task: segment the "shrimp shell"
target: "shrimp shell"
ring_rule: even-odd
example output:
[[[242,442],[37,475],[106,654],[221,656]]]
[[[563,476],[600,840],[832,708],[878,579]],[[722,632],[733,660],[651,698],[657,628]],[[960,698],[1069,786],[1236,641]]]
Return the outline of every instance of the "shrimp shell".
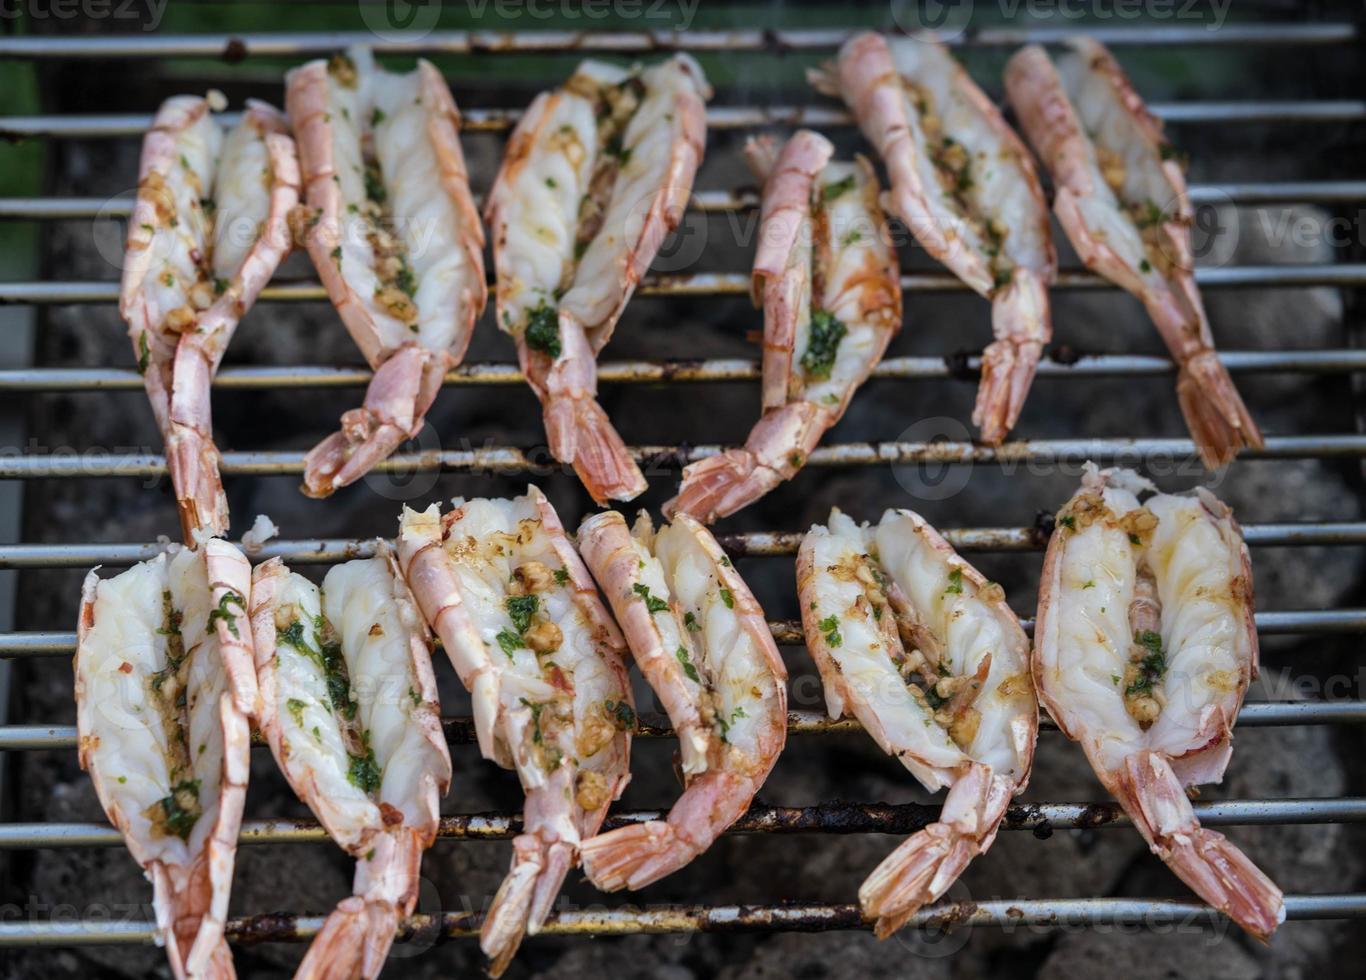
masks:
[[[376,66],[367,48],[354,48],[341,62],[313,61],[288,72],[286,102],[300,148],[307,207],[296,215],[309,255],[344,325],[374,371],[363,407],[343,414],[341,428],[307,455],[304,492],[320,498],[358,479],[419,430],[447,372],[461,362],[488,295],[482,253],[484,238],[459,142],[460,114],[439,70],[422,58],[408,75],[396,75]],[[393,230],[410,283],[387,287],[374,243],[384,231],[369,214],[374,197],[363,179],[365,149],[373,149],[381,171],[382,199],[391,203]],[[399,308],[411,318],[401,319],[392,302],[381,300],[398,287],[409,296]]]
[[[586,519],[577,536],[585,559],[621,623],[637,664],[662,703],[680,738],[684,791],[666,820],[618,828],[582,843],[584,869],[595,885],[607,891],[642,888],[687,865],[745,812],[786,745],[786,671],[760,606],[706,527],[684,514],[656,532],[644,511],[631,531],[620,513],[611,510]]]
[[[344,563],[329,571],[321,590],[288,569],[278,557],[258,566],[254,573],[251,618],[262,703],[260,727],[286,779],[335,841],[357,860],[353,895],[343,900],[324,923],[295,975],[300,978],[378,977],[401,919],[412,913],[417,901],[421,855],[436,837],[440,799],[450,784],[451,764],[440,719],[436,684],[430,660],[431,636],[387,546],[380,541],[376,557]],[[347,743],[336,704],[338,694],[324,665],[321,623],[340,636],[338,655],[347,663],[351,717],[380,780],[373,790],[364,788],[353,775],[357,755]],[[278,632],[279,618],[290,616],[294,638]]]
[[[855,391],[867,378],[901,324],[902,310],[898,268],[872,167],[862,156],[853,162],[831,162],[832,145],[817,133],[801,129],[777,152],[769,138],[750,139],[745,149],[752,168],[765,183],[751,292],[764,311],[762,414],[743,446],[686,466],[678,495],[663,506],[666,517],[685,512],[706,523],[739,511],[797,473],[824,435],[843,415]],[[805,356],[814,346],[813,316],[824,314],[842,329],[828,363],[809,371]]]
[[[251,664],[252,644],[244,613],[250,590],[250,565],[229,543],[213,538],[195,550],[187,549],[140,564],[111,579],[101,580],[93,569],[83,584],[75,668],[79,764],[88,771],[105,812],[152,883],[158,941],[165,946],[174,977],[232,978],[235,974],[224,936],[236,849],[250,767],[250,719],[260,703]],[[182,688],[186,714],[183,724],[167,715],[145,718],[149,689],[159,693],[168,681]],[[184,833],[169,821],[183,819],[186,807],[177,794],[190,784],[199,812]],[[173,636],[199,639],[173,666],[167,656]],[[183,770],[171,760],[176,750],[183,751]]]
[[[1052,333],[1047,288],[1056,278],[1056,255],[1051,239],[1047,209],[1031,156],[996,108],[932,33],[890,40],[876,33],[863,33],[844,43],[834,66],[812,71],[811,82],[821,91],[842,96],[886,164],[892,185],[887,206],[903,220],[925,249],[983,297],[991,299],[994,341],[984,350],[981,382],[972,418],[986,443],[999,444],[1017,421],[1042,352]],[[955,179],[959,201],[940,184],[947,179],[935,161],[934,147],[963,150],[961,169]]]
[[[1285,917],[1280,890],[1222,835],[1199,826],[1184,788],[1221,780],[1231,754],[1233,721],[1258,665],[1250,560],[1238,525],[1228,508],[1203,489],[1192,495],[1154,494],[1141,504],[1137,494],[1153,487],[1127,470],[1099,470],[1089,463],[1082,487],[1061,510],[1044,561],[1032,670],[1040,698],[1065,734],[1080,743],[1099,779],[1123,806],[1153,851],[1196,893],[1256,937],[1265,939]],[[1156,717],[1136,715],[1130,698],[1151,697],[1161,708]],[[1157,611],[1161,630],[1144,634],[1137,626],[1149,621]],[[1151,588],[1139,588],[1141,573],[1152,576]]]
[[[565,875],[578,861],[581,842],[596,833],[612,800],[618,797],[629,779],[628,756],[635,715],[622,656],[624,642],[548,500],[535,486],[514,500],[455,500],[454,509],[442,517],[436,504],[421,513],[404,508],[398,540],[399,563],[419,606],[472,697],[475,726],[482,755],[516,772],[526,793],[523,833],[515,839],[512,865],[484,920],[480,939],[494,977],[506,968],[525,934],[536,934],[550,911]]]
[[[882,939],[899,928],[922,906],[942,896],[972,858],[990,848],[1011,797],[1024,789],[1031,769],[1039,714],[1029,677],[1028,640],[1001,592],[958,556],[938,533],[913,512],[888,510],[876,528],[855,525],[844,513],[832,512],[828,527],[814,526],[804,538],[798,554],[798,591],[808,648],[821,674],[832,719],[851,712],[883,750],[897,757],[928,790],[950,787],[939,820],[906,840],[875,869],[860,889],[860,903]],[[933,707],[919,685],[930,686],[943,699]]]
[[[282,114],[265,103],[249,100],[242,121],[224,138],[203,97],[178,96],[163,102],[145,139],[139,171],[139,190],[129,222],[120,293],[120,308],[167,453],[183,534],[188,543],[200,530],[223,535],[229,527],[228,508],[219,473],[219,454],[212,437],[210,386],[233,333],[291,247],[286,217],[298,201],[300,177],[294,144]]]
[[[1262,447],[1263,437],[1215,351],[1212,333],[1195,280],[1190,228],[1193,216],[1183,172],[1164,136],[1161,123],[1149,113],[1117,62],[1098,41],[1075,37],[1056,67],[1039,45],[1026,46],[1013,56],[1006,69],[1006,89],[1020,123],[1057,185],[1053,210],[1085,265],[1142,300],[1178,367],[1177,399],[1204,465],[1212,470],[1229,462],[1241,446]],[[1125,203],[1141,199],[1162,212],[1161,222],[1152,228],[1156,243],[1149,243]],[[1117,156],[1111,170],[1121,183],[1120,194],[1108,184],[1100,157],[1102,149]]]
[[[621,69],[595,61],[584,62],[564,87],[538,96],[515,128],[487,203],[486,216],[493,233],[499,327],[514,337],[522,370],[542,404],[549,447],[556,459],[571,464],[596,502],[632,499],[645,489],[646,481],[597,400],[596,359],[639,282],[667,236],[680,222],[706,142],[704,100],[711,95],[697,62],[682,53],[647,68]],[[640,86],[639,102],[620,134],[616,156],[603,143],[597,112],[600,103],[614,119],[606,92],[625,93],[632,84]],[[600,173],[608,174],[607,198],[601,201]],[[533,317],[539,317],[535,334],[527,338]],[[587,236],[585,221],[600,222]]]

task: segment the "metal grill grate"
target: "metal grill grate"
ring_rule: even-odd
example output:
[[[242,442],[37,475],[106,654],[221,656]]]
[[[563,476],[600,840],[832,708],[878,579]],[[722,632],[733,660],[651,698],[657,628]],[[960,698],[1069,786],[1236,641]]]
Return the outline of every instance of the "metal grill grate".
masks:
[[[777,53],[835,48],[843,30],[703,32],[436,32],[415,43],[380,41],[368,34],[149,35],[117,37],[0,37],[0,57],[41,60],[314,55],[359,42],[400,53],[601,52],[622,55],[673,50]],[[847,930],[864,925],[854,905],[626,906],[553,914],[546,935]],[[843,466],[914,462],[1133,461],[1192,452],[1187,439],[1028,439],[994,449],[964,442],[831,443],[811,454],[810,466]],[[912,922],[990,925],[1213,922],[1209,909],[1186,901],[1093,898],[945,904],[921,912]],[[730,833],[909,833],[935,819],[938,806],[828,803],[807,807],[754,806]],[[1342,45],[1362,41],[1356,24],[1227,24],[1215,32],[1171,26],[1092,31],[1115,46]],[[1358,124],[1366,120],[1366,100],[1155,103],[1156,114],[1174,123]],[[1366,797],[1325,799],[1254,799],[1195,804],[1196,814],[1209,825],[1366,823]],[[1344,204],[1366,201],[1366,180],[1204,184],[1191,187],[1194,202]],[[163,456],[0,456],[0,479],[150,477],[166,473]],[[1366,264],[1202,268],[1198,279],[1205,289],[1366,285]],[[131,564],[163,549],[157,543],[0,545],[0,568],[25,570]],[[758,363],[743,358],[701,361],[614,361],[601,364],[600,379],[609,384],[757,381]],[[0,946],[149,943],[153,930],[141,923],[0,921]],[[143,114],[0,117],[0,137],[121,138],[140,136],[151,118]],[[0,372],[0,393],[138,390],[142,381],[133,369],[49,367]],[[1223,351],[1223,360],[1234,373],[1276,372],[1326,375],[1366,371],[1366,350]],[[221,389],[334,388],[366,385],[368,370],[326,365],[226,368],[215,382]],[[1237,720],[1240,727],[1366,724],[1366,700],[1247,703]],[[397,456],[380,468],[521,474],[533,465],[522,449],[496,448]],[[112,846],[121,842],[114,828],[94,823],[0,824],[0,849]],[[825,106],[712,106],[709,127],[748,130],[769,125],[849,126],[848,114]],[[1128,820],[1114,804],[1056,803],[1012,805],[1006,829],[1124,827]],[[1248,524],[1247,541],[1255,547],[1366,545],[1366,522]],[[1173,373],[1166,357],[1108,354],[1043,362],[1039,374],[1057,378],[1156,376]],[[0,304],[114,304],[116,282],[0,282]],[[130,203],[74,198],[0,199],[0,220],[60,220],[127,216]],[[1261,634],[1366,633],[1366,609],[1304,610],[1259,613]],[[1366,458],[1366,434],[1303,435],[1268,437],[1265,448],[1247,458]],[[644,294],[694,297],[747,294],[749,275],[738,271],[648,278]],[[372,553],[369,541],[308,539],[271,542],[258,554],[300,564],[330,563]],[[1037,527],[985,527],[948,530],[951,543],[966,551],[1034,552],[1046,541]],[[237,942],[298,941],[315,934],[321,918],[273,914],[232,920],[228,932]],[[0,657],[19,662],[71,655],[74,632],[0,633]],[[948,378],[976,372],[979,362],[920,356],[887,358],[872,375],[884,379]],[[442,839],[503,840],[518,832],[521,817],[507,812],[444,817],[439,834]],[[1366,918],[1366,894],[1287,895],[1288,919]],[[0,750],[71,750],[75,744],[74,728],[39,724],[0,725]],[[247,820],[240,835],[243,844],[316,843],[326,838],[315,822]],[[221,469],[226,476],[299,474],[300,453],[227,452]],[[799,535],[777,532],[720,535],[732,555],[792,556]],[[464,937],[478,932],[474,913],[415,915],[403,928],[407,935]],[[979,31],[964,43],[1000,47],[1060,40],[1070,29],[1004,28]],[[451,373],[449,385],[507,386],[522,380],[514,363],[472,363]],[[708,213],[753,209],[753,193],[699,189],[692,207]],[[788,730],[802,736],[855,731],[857,724],[794,710]],[[961,291],[967,287],[944,271],[905,274],[902,288],[911,293]],[[470,131],[501,132],[517,120],[517,109],[470,109],[464,117]],[[723,447],[635,446],[637,460],[694,461]],[[281,282],[263,292],[262,301],[322,300],[325,294],[315,282]],[[1059,274],[1058,290],[1111,288],[1091,273],[1073,268]],[[449,718],[445,727],[453,744],[474,740],[470,718]],[[771,624],[779,643],[801,644],[800,624],[782,620]],[[608,827],[660,818],[655,810],[614,813]],[[667,727],[645,725],[642,737],[669,737]]]

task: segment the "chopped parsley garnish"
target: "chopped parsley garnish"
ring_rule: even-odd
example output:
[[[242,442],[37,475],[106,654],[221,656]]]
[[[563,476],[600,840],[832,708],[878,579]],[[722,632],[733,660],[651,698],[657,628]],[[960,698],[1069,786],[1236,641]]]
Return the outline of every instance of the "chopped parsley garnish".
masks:
[[[842,246],[849,247],[857,243],[861,240],[862,236],[861,232],[857,229],[853,229],[841,237],[840,242]]]
[[[201,812],[199,801],[200,780],[183,780],[171,786],[169,795],[159,800],[155,805],[160,807],[162,822],[167,833],[177,836],[187,841]]]
[[[236,605],[242,612],[246,611],[245,601],[242,596],[229,590],[224,594],[217,608],[210,611],[206,625],[206,633],[212,633],[217,620],[222,619],[226,624],[230,632],[234,638],[240,638],[236,620],[237,614],[230,612],[227,607],[230,603]]]
[[[1134,642],[1149,652],[1138,663],[1138,677],[1125,688],[1125,697],[1150,693],[1156,684],[1166,672],[1167,664],[1160,633],[1149,630],[1140,630],[1134,632]]]
[[[364,174],[364,186],[366,195],[368,199],[380,205],[384,204],[387,196],[387,192],[378,169],[374,167],[367,167]]]
[[[375,108],[372,113],[371,122],[372,127],[378,126],[386,118],[384,113],[380,108]]]
[[[941,696],[937,691],[936,686],[928,686],[925,691],[926,702],[931,709],[936,711],[950,700],[948,697]]]
[[[226,290],[229,284],[227,279],[215,277],[212,282],[213,288],[215,295],[222,295]]]
[[[558,322],[558,312],[543,302],[528,314],[524,336],[528,347],[546,354],[552,358],[558,358],[562,351]]]
[[[701,683],[699,675],[695,667],[691,662],[688,651],[684,647],[680,646],[676,651],[676,657],[683,669],[686,676],[695,683]]]
[[[400,257],[400,266],[395,278],[395,285],[411,298],[415,295],[417,287],[415,275],[407,262]]]
[[[1077,529],[1074,515],[1066,515],[1057,519],[1057,523],[1069,529],[1073,530]]]
[[[633,592],[644,600],[648,611],[653,614],[660,612],[667,611],[669,607],[667,602],[658,598],[651,593],[647,585],[643,583],[635,583],[632,588]]]
[[[496,637],[496,640],[502,650],[510,660],[514,658],[514,654],[516,650],[522,648],[523,644],[517,635],[506,629],[501,629]]]
[[[944,595],[963,593],[962,570],[955,568],[950,571],[948,575],[948,585],[944,591]]]
[[[722,601],[728,609],[734,609],[734,596],[730,589],[721,586],[719,593]]]
[[[553,189],[557,189],[558,185],[557,181],[552,177],[547,177],[545,180],[545,184],[548,188]]]
[[[1140,270],[1144,273],[1150,273],[1152,268],[1150,262],[1146,259],[1142,259],[1139,264]]]
[[[518,634],[524,634],[530,625],[531,619],[539,609],[539,597],[533,594],[518,596],[510,596],[504,601],[508,613]]]
[[[555,582],[560,585],[564,585],[568,583],[570,578],[570,574],[566,568],[561,567],[554,570],[553,575]]]
[[[689,611],[684,614],[684,623],[686,628],[692,632],[699,632],[702,628],[698,622],[696,617],[693,612]]]
[[[628,731],[634,730],[636,725],[636,715],[631,705],[625,701],[605,700],[604,705],[604,710],[608,718],[619,730]]]
[[[839,630],[840,623],[837,615],[831,614],[818,622],[818,628],[824,635],[826,644],[833,648],[842,646],[842,636]]]
[[[351,756],[347,777],[348,781],[367,794],[375,792],[379,789],[382,782],[382,775],[376,761],[373,748],[366,744],[364,754]]]
[[[139,347],[138,370],[140,374],[145,374],[150,360],[150,351],[146,330],[139,335]]]
[[[822,203],[830,203],[854,188],[855,184],[855,176],[851,174],[840,181],[824,185],[821,192]]]
[[[286,703],[287,708],[296,725],[303,727],[302,713],[307,706],[305,702],[296,698],[289,698]]]
[[[817,310],[812,312],[808,344],[800,362],[803,369],[808,376],[823,380],[829,378],[835,361],[839,345],[848,332],[844,323],[827,311]]]

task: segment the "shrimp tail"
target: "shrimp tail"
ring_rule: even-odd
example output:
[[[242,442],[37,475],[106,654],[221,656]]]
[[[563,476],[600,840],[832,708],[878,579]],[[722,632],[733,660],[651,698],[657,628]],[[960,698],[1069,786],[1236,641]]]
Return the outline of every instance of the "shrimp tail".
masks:
[[[382,971],[401,919],[412,912],[417,902],[421,856],[430,839],[413,827],[400,827],[397,831],[378,835],[371,839],[372,853],[357,864],[353,895],[341,901],[325,921],[296,973],[296,980],[374,980]]]
[[[367,389],[363,407],[344,413],[340,431],[329,436],[306,455],[303,492],[310,497],[323,498],[358,479],[391,454],[403,441],[416,435],[451,363],[450,354],[432,351],[411,342],[400,348],[377,368]]]
[[[875,935],[882,940],[901,928],[920,908],[942,896],[975,856],[985,852],[993,841],[1005,812],[1013,788],[1007,781],[993,777],[991,768],[975,763],[951,786],[939,819],[907,839],[873,871],[859,889],[859,899],[865,915],[875,918]]]
[[[558,460],[572,465],[583,484],[597,503],[603,505],[609,500],[631,500],[646,489],[646,480],[597,400],[595,355],[583,328],[571,315],[560,313],[559,332],[562,348],[547,367],[543,355],[532,355],[524,340],[519,341],[519,354],[525,371],[542,401],[544,420],[550,452]]]
[[[544,403],[544,420],[550,451],[555,458],[572,464],[576,473],[594,500],[601,506],[612,500],[631,500],[644,491],[647,485],[642,473],[604,411],[591,394],[578,392],[567,395],[551,394]]]
[[[723,770],[710,770],[693,781],[671,810],[666,821],[652,821],[623,827],[585,840],[580,847],[585,873],[600,890],[640,889],[683,867],[709,847],[719,835],[745,812],[757,789],[755,779]]]
[[[1231,461],[1242,446],[1261,448],[1264,444],[1262,435],[1215,350],[1205,350],[1181,365],[1176,390],[1180,407],[1203,463],[1208,469],[1215,469]]]
[[[1119,775],[1119,785],[1112,790],[1155,854],[1163,860],[1195,893],[1257,938],[1265,940],[1285,918],[1283,895],[1277,886],[1222,834],[1200,827],[1178,776],[1164,757],[1151,751],[1128,756]]]
[[[764,414],[751,432],[744,448],[728,450],[715,456],[705,458],[686,467],[678,494],[662,506],[665,516],[671,518],[678,513],[685,513],[704,523],[710,523],[734,513],[763,496],[779,484],[795,475],[819,441],[829,424],[828,416],[814,403],[804,400],[792,402]]]
[[[400,911],[393,903],[383,899],[368,899],[358,896],[351,896],[343,900],[326,919],[295,974],[297,980],[371,980],[378,976],[383,966],[400,920]]]
[[[994,341],[983,351],[981,377],[972,422],[980,428],[982,441],[990,445],[999,445],[1016,423],[1035,375],[1044,345],[1051,337],[1048,295],[1043,280],[1028,270],[1017,266],[1010,284],[994,296],[992,311]]]
[[[480,946],[490,960],[488,971],[492,978],[500,977],[511,961],[526,934],[536,935],[549,913],[563,881],[575,861],[573,845],[565,841],[544,842],[533,833],[518,835],[513,842],[514,853],[511,869],[495,895],[481,929]]]

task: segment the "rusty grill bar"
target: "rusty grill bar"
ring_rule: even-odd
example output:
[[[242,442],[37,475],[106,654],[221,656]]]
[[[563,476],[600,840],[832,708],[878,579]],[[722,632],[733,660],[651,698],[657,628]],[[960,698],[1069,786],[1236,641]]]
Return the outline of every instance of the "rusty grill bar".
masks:
[[[848,32],[846,30],[434,32],[416,41],[388,41],[360,33],[0,37],[0,57],[35,60],[115,58],[305,56],[366,42],[382,53],[594,52],[623,55],[673,51],[780,53],[834,50]],[[856,905],[662,905],[580,909],[551,915],[546,935],[598,936],[661,933],[816,931],[867,927]],[[1027,439],[993,449],[969,443],[859,443],[823,446],[810,456],[811,466],[842,466],[917,462],[1025,464],[1043,461],[1135,461],[1193,451],[1187,439]],[[1093,897],[947,904],[920,911],[911,922],[921,926],[1057,927],[1061,925],[1214,925],[1215,913],[1196,902]],[[730,833],[910,833],[936,818],[936,804],[823,803],[805,807],[753,806]],[[1112,46],[1318,46],[1357,43],[1360,30],[1352,23],[1096,28],[1088,32]],[[1304,99],[1157,103],[1150,108],[1172,124],[1313,124],[1366,122],[1366,99]],[[1209,826],[1366,822],[1366,796],[1328,799],[1229,800],[1194,804],[1198,817]],[[1208,183],[1190,188],[1195,203],[1250,205],[1269,203],[1351,204],[1366,201],[1366,180]],[[161,455],[85,453],[73,456],[0,456],[0,478],[160,477],[166,470]],[[0,544],[0,570],[129,565],[166,550],[162,543]],[[0,921],[0,947],[151,943],[152,929],[142,921]],[[1204,288],[1366,287],[1366,263],[1324,265],[1223,267],[1198,270]],[[759,364],[750,358],[700,361],[615,361],[600,365],[600,379],[609,384],[757,381]],[[0,138],[124,138],[142,135],[149,114],[0,116]],[[371,375],[364,367],[226,367],[215,381],[224,390],[363,387]],[[1336,374],[1366,371],[1366,349],[1222,351],[1230,371]],[[53,368],[0,372],[0,392],[135,391],[142,381],[131,368]],[[1016,803],[1004,826],[1045,836],[1053,830],[1127,826],[1127,816],[1113,803]],[[1366,724],[1366,701],[1248,702],[1236,721],[1240,727]],[[706,115],[712,129],[852,125],[848,114],[828,103],[811,106],[713,106]],[[380,468],[520,474],[546,463],[518,449],[501,448],[396,456]],[[118,831],[97,823],[0,823],[0,849],[117,846]],[[1281,523],[1246,525],[1246,538],[1253,547],[1366,545],[1366,522]],[[0,220],[125,219],[131,200],[0,198]],[[110,304],[118,299],[114,281],[0,282],[0,304]],[[1165,375],[1174,369],[1165,357],[1099,354],[1043,360],[1038,374],[1051,378]],[[1262,635],[1366,633],[1366,609],[1261,611],[1256,622]],[[1366,458],[1366,435],[1350,434],[1276,436],[1249,459]],[[270,541],[252,557],[281,557],[296,565],[329,563],[374,553],[372,540],[303,539]],[[750,279],[741,272],[649,277],[640,290],[645,297],[747,295]],[[1033,552],[1044,546],[1047,527],[952,528],[945,536],[964,551]],[[227,929],[234,942],[304,941],[316,933],[321,917],[273,914],[233,919]],[[879,364],[874,379],[972,378],[979,358],[894,357]],[[0,657],[18,662],[71,655],[76,640],[72,631],[0,632]],[[443,840],[506,840],[519,830],[518,814],[492,813],[444,817],[438,835]],[[1366,894],[1286,895],[1287,919],[1366,918]],[[0,725],[0,751],[72,751],[77,741],[71,726]],[[247,820],[239,837],[243,844],[318,843],[326,836],[314,821]],[[478,913],[413,915],[399,938],[434,941],[477,934]],[[224,452],[224,475],[293,475],[302,471],[301,453]],[[1006,28],[979,30],[949,43],[993,48],[1062,40],[1073,28]],[[793,532],[718,535],[730,554],[748,557],[791,556],[800,538]],[[513,363],[473,363],[452,371],[452,385],[516,385],[523,379]],[[697,190],[691,207],[711,215],[756,207],[754,191]],[[819,711],[791,711],[787,726],[794,735],[828,735],[860,731],[853,720],[832,721]],[[721,451],[721,446],[639,446],[636,459],[677,465]],[[498,134],[517,122],[521,109],[499,108],[464,112],[467,132]],[[910,293],[959,292],[967,288],[946,271],[904,274],[901,286]],[[281,282],[262,293],[262,301],[322,301],[326,296],[315,282]],[[1089,271],[1062,270],[1059,290],[1112,288]],[[474,740],[471,718],[445,718],[447,740],[466,745]],[[801,644],[800,624],[779,620],[770,624],[779,643]],[[613,813],[608,827],[661,818],[659,810]],[[671,738],[668,726],[642,719],[639,737]]]

